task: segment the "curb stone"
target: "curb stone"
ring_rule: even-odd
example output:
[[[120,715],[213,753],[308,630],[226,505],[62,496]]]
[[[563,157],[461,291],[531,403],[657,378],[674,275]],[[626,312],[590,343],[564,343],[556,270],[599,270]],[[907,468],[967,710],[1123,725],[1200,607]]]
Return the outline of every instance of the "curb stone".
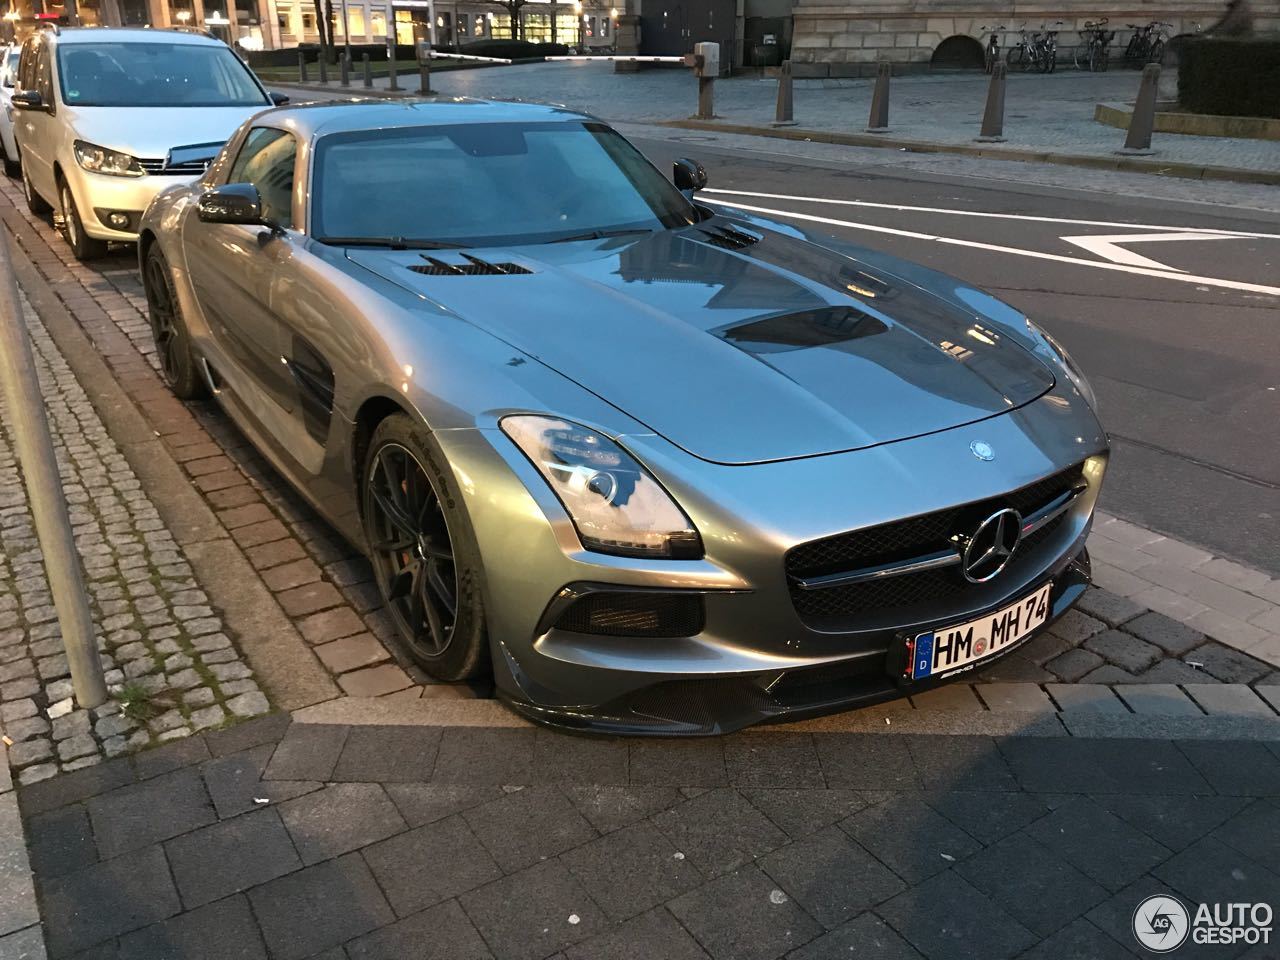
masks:
[[[27,850],[23,824],[9,769],[6,745],[0,742],[0,960],[45,960],[45,947]]]

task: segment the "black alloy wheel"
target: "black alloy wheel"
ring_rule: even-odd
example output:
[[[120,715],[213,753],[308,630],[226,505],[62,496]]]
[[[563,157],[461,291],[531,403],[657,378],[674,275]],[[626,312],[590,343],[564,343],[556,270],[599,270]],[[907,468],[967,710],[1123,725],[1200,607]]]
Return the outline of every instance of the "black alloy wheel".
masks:
[[[148,315],[162,376],[169,388],[179,399],[188,400],[201,399],[207,395],[207,387],[197,371],[195,361],[191,353],[189,336],[181,315],[167,261],[157,244],[153,243],[147,254],[144,272],[144,285],[148,307]]]
[[[435,465],[443,461],[425,429],[402,414],[385,419],[374,435],[364,473],[363,518],[368,550],[383,598],[413,658],[439,680],[460,680],[474,675],[483,664],[486,651],[480,595],[478,550],[473,547],[468,524],[455,497],[447,491],[448,476]]]

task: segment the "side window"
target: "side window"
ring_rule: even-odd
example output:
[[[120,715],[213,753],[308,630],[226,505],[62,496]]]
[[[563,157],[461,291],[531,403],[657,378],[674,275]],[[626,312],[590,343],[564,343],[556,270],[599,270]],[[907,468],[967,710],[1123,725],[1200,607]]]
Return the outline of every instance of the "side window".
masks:
[[[55,103],[52,76],[52,70],[49,45],[45,43],[40,43],[36,67],[35,88],[39,92],[44,103],[49,107],[53,107]]]
[[[288,226],[292,224],[292,196],[296,149],[296,139],[286,131],[270,128],[254,128],[249,133],[229,173],[227,183],[252,183],[259,190],[264,217],[276,223]]]
[[[38,55],[39,42],[36,37],[31,37],[24,43],[20,59],[18,75],[18,85],[21,90],[36,90],[36,63]]]

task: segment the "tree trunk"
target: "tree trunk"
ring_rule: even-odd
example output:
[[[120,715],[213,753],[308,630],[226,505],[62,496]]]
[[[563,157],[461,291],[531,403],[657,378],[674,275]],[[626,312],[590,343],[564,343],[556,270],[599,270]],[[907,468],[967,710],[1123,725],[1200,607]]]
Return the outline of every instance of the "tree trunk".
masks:
[[[322,0],[313,0],[317,30],[319,36],[320,52],[320,57],[327,57],[328,41],[328,23],[325,17]]]
[[[333,0],[325,0],[325,8],[328,39],[328,47],[327,54],[329,63],[337,63],[337,55],[336,41],[337,35],[334,14],[334,9]]]

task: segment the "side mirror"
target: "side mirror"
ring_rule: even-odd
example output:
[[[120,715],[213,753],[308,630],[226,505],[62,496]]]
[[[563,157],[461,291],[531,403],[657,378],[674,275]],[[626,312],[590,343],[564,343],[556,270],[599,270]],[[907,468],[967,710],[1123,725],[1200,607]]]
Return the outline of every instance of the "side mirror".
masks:
[[[268,95],[273,105],[280,106],[289,102],[290,98],[288,95],[275,91],[270,91]]]
[[[41,110],[45,109],[45,105],[39,92],[32,90],[26,90],[14,93],[11,99],[14,106],[19,109],[26,110]]]
[[[199,197],[197,211],[201,222],[250,225],[263,225],[260,195],[256,187],[249,183],[229,184],[206,191]]]
[[[673,180],[676,187],[690,199],[693,193],[706,187],[708,179],[705,169],[699,162],[686,158],[682,158],[675,161],[673,167]]]

